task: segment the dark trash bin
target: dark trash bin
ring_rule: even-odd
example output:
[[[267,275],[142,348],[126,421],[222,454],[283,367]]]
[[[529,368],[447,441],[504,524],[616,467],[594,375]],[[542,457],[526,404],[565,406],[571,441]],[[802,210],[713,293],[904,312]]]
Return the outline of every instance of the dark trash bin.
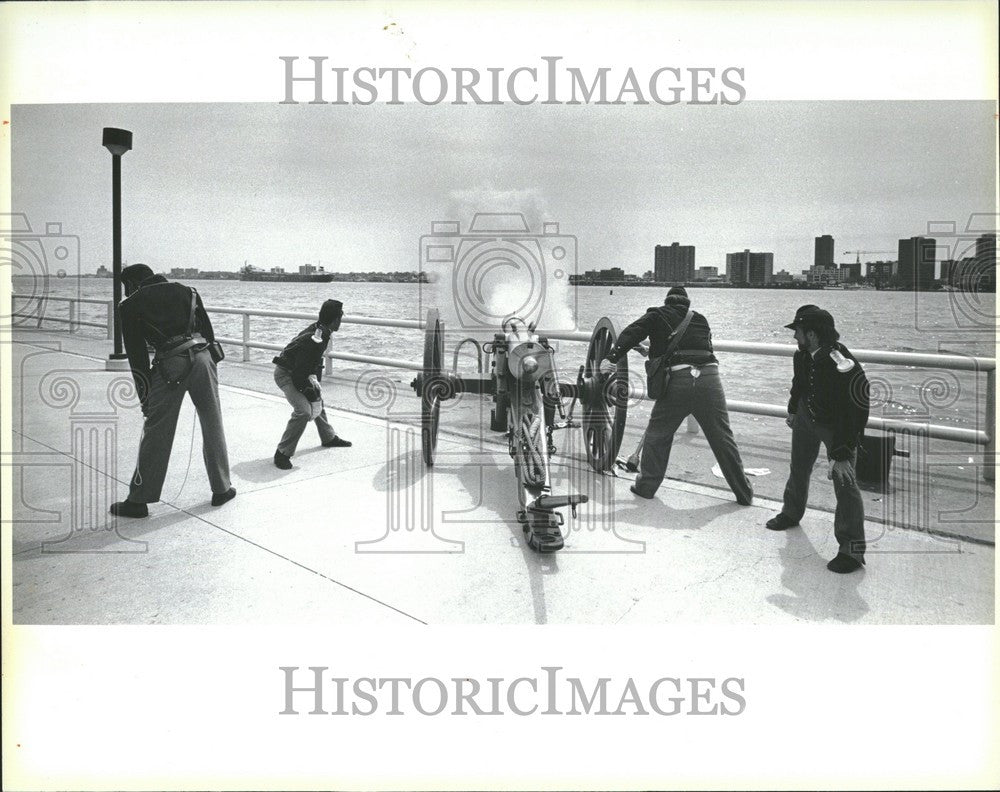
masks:
[[[868,484],[879,486],[884,488],[888,482],[891,466],[892,456],[909,457],[909,452],[896,450],[896,435],[892,433],[884,435],[863,435],[856,465],[856,473],[859,481]]]

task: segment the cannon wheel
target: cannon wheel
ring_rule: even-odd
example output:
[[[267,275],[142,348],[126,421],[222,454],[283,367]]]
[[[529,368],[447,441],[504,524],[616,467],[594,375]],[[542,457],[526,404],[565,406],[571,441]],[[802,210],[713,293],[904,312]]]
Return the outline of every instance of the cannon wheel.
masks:
[[[433,466],[437,440],[441,398],[443,354],[443,327],[436,309],[428,311],[426,325],[423,358],[421,405],[422,430],[421,434],[422,454],[424,463],[428,466]]]
[[[591,384],[582,395],[580,401],[583,414],[582,426],[585,450],[590,464],[595,471],[604,472],[611,470],[616,460],[623,436],[627,417],[628,385],[627,357],[623,356],[618,363],[615,377],[609,380],[610,385],[598,386],[599,366],[616,341],[617,333],[609,317],[602,317],[595,326],[588,349],[584,370],[584,381]]]

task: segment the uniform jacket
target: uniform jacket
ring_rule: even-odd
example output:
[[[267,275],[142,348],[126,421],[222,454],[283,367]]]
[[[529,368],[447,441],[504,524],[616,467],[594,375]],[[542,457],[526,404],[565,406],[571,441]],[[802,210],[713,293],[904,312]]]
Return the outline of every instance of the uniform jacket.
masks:
[[[272,362],[290,372],[294,387],[301,392],[311,391],[310,375],[315,375],[318,380],[322,379],[324,356],[330,341],[331,332],[314,322],[298,334]],[[320,327],[322,340],[319,344],[312,339],[317,327]]]
[[[144,401],[151,368],[147,344],[157,347],[168,338],[185,335],[189,328],[191,301],[193,289],[180,283],[168,282],[163,276],[155,275],[142,281],[138,290],[120,303],[119,310],[124,345],[135,380],[140,401]],[[194,332],[200,334],[207,342],[215,342],[214,330],[201,300],[197,295]]]
[[[807,351],[797,350],[793,359],[793,377],[788,408],[789,414],[795,414],[803,400],[813,422],[832,430],[832,447],[828,450],[833,460],[849,459],[867,422],[869,410],[869,394],[867,378],[862,367],[843,344],[836,343],[831,346],[822,347],[814,357]],[[844,357],[856,361],[850,372],[840,373],[830,354],[834,348]]]
[[[650,307],[645,314],[622,331],[608,356],[609,360],[615,363],[631,349],[646,338],[650,338],[649,359],[665,354],[671,333],[684,319],[690,307],[689,299],[672,300],[668,305]],[[713,350],[709,323],[701,313],[695,312],[671,359],[670,365],[692,364],[699,365],[718,362]]]

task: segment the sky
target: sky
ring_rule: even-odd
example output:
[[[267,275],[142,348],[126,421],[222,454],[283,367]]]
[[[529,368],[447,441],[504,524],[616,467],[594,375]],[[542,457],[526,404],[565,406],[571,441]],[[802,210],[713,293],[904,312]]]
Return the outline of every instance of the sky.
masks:
[[[988,102],[746,102],[733,106],[534,106],[195,104],[16,105],[12,109],[12,205],[38,231],[57,221],[65,234],[79,237],[81,272],[111,264],[111,155],[100,145],[103,126],[133,130],[134,149],[123,157],[123,259],[166,271],[173,267],[236,270],[245,262],[260,267],[318,264],[335,271],[419,269],[419,238],[430,233],[432,221],[457,220],[465,232],[475,212],[523,212],[533,233],[545,222],[558,222],[560,233],[577,237],[577,271],[617,266],[639,275],[652,268],[654,245],[676,243],[696,246],[696,266],[725,267],[725,253],[748,249],[774,253],[774,269],[797,273],[813,263],[814,236],[832,234],[838,263],[856,260],[845,251],[876,251],[860,260],[894,259],[898,238],[927,233],[928,222],[954,221],[960,233],[972,213],[995,211],[995,107]]]

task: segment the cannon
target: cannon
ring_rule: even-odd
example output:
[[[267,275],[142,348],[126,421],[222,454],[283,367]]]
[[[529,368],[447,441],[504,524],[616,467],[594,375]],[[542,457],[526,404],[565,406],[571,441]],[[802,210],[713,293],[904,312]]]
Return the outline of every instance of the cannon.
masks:
[[[411,384],[421,401],[421,445],[424,464],[434,465],[441,405],[461,392],[493,397],[489,428],[506,436],[515,474],[518,505],[516,519],[521,523],[529,546],[536,552],[549,553],[562,549],[564,542],[560,527],[565,521],[559,509],[569,506],[575,515],[577,505],[588,502],[585,494],[552,495],[549,469],[551,456],[556,450],[552,432],[573,428],[582,429],[587,463],[600,474],[611,471],[618,454],[626,422],[629,390],[627,361],[623,356],[612,375],[602,375],[598,367],[618,337],[612,321],[601,317],[593,330],[584,362],[577,369],[575,381],[560,382],[554,351],[546,337],[537,333],[535,327],[514,316],[505,319],[491,341],[481,347],[491,358],[489,377],[463,377],[444,368],[444,326],[436,310],[431,309],[426,319],[422,369]],[[578,404],[581,414],[578,421],[572,416]]]

